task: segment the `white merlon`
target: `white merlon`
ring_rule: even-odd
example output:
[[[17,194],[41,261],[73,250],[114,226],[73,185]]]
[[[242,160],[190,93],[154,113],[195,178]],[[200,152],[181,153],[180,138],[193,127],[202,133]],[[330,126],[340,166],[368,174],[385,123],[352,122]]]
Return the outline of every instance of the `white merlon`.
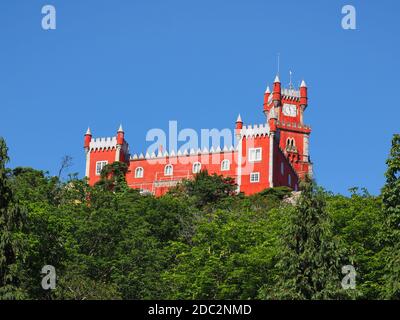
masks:
[[[240,133],[242,137],[254,137],[258,135],[259,136],[268,136],[270,132],[270,129],[268,124],[260,124],[262,125],[258,125],[250,126],[252,125],[244,126],[243,127]]]
[[[291,97],[296,98],[300,98],[300,91],[292,89],[288,89],[284,88],[283,90],[282,88],[282,95],[289,98]]]
[[[204,155],[216,153],[229,152],[233,152],[237,149],[231,145],[229,147],[225,145],[223,149],[219,146],[215,148],[213,146],[209,149],[205,146],[202,151],[199,147],[196,151],[194,148],[190,149],[178,150],[177,154],[173,149],[169,154],[166,150],[163,154],[161,151],[149,153],[148,151],[144,156],[142,152],[140,155],[136,154],[130,156],[130,160],[135,160],[152,159],[159,158],[178,157],[192,155]],[[263,125],[258,126],[260,127],[256,126],[258,130],[262,129]]]
[[[116,148],[117,144],[117,142],[116,137],[101,137],[103,138],[98,138],[92,139],[89,146],[90,150],[98,150],[111,149]]]

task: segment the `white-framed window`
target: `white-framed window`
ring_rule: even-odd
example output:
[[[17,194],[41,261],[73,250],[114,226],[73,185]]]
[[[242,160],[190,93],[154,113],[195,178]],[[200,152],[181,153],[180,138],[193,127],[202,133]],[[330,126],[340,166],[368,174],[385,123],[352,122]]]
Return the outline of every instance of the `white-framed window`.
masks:
[[[291,186],[291,181],[292,183],[291,179],[291,175],[289,173],[288,178],[288,185]]]
[[[104,167],[105,166],[108,164],[108,161],[97,161],[96,164],[96,175],[100,175],[102,170]]]
[[[224,159],[221,164],[221,171],[229,171],[230,169],[230,161],[228,159]]]
[[[196,174],[200,172],[201,170],[201,164],[200,162],[196,162],[193,164],[192,171],[195,175]]]
[[[164,171],[164,175],[167,176],[172,176],[173,174],[173,166],[170,164],[169,164],[165,166]]]
[[[285,163],[281,162],[281,174],[283,177],[284,173],[284,164]]]
[[[262,148],[250,148],[249,151],[249,160],[250,162],[254,162],[261,161],[262,159]]]
[[[260,173],[258,172],[254,172],[250,174],[250,182],[253,183],[258,183],[260,180]]]
[[[135,178],[143,178],[144,173],[144,169],[141,167],[137,167],[135,170]]]

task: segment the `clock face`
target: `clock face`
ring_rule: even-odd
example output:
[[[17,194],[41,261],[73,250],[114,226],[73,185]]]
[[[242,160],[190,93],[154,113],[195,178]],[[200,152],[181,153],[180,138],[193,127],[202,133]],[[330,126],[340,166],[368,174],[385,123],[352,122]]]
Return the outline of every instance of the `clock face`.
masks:
[[[282,110],[284,115],[292,117],[296,117],[297,115],[297,109],[296,105],[288,104],[284,104]]]

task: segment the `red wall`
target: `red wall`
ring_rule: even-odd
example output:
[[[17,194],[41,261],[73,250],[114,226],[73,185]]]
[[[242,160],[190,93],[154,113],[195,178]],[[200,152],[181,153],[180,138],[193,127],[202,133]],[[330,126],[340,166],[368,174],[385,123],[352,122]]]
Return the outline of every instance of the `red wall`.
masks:
[[[238,151],[230,151],[217,153],[169,157],[163,158],[130,160],[128,170],[126,177],[127,182],[130,187],[149,191],[158,196],[165,194],[171,186],[176,184],[180,180],[193,177],[192,169],[195,162],[200,162],[202,165],[201,170],[208,170],[209,174],[214,174],[233,177],[237,183],[237,177]],[[269,180],[269,157],[270,141],[268,136],[258,136],[254,137],[244,137],[242,141],[242,171],[240,191],[248,195],[256,193],[270,187]],[[280,149],[277,141],[274,147],[274,176],[273,178],[274,186],[283,186],[288,185],[288,180],[287,175],[290,173],[292,177],[292,183],[290,186],[293,190],[298,182],[297,177],[287,158]],[[102,161],[106,160],[110,164],[114,162],[116,150],[114,148],[105,150],[92,150],[90,156],[89,182],[92,186],[101,178],[95,174],[97,161]],[[249,148],[259,148],[262,147],[262,159],[258,162],[249,162]],[[257,183],[250,183],[250,174],[253,172],[260,172],[260,181]],[[164,169],[167,164],[173,164],[173,176],[165,176]],[[230,160],[230,169],[227,171],[221,171],[221,164],[224,159]],[[135,169],[142,166],[144,173],[142,178],[135,178]],[[280,169],[281,163],[284,163],[284,175],[282,176]],[[120,157],[124,157],[123,151]]]
[[[248,195],[256,193],[261,191],[269,187],[269,136],[258,136],[256,137],[251,137],[243,138],[242,143],[242,170],[241,187],[241,191]],[[251,148],[259,148],[260,146],[262,149],[262,160],[259,162],[250,162],[249,159],[248,150]],[[253,172],[260,172],[260,183],[250,183],[250,174]]]
[[[294,190],[297,190],[298,184],[299,183],[297,174],[293,167],[291,166],[282,150],[275,144],[274,157],[274,187],[281,186],[288,186]],[[288,177],[289,173],[291,176],[291,184],[288,183]],[[281,164],[283,164],[283,176],[281,169]]]
[[[155,195],[163,195],[168,189],[168,187],[164,185],[170,181],[175,181],[193,177],[192,169],[194,163],[198,162],[202,163],[201,170],[208,170],[209,174],[215,174],[236,178],[236,162],[237,152],[231,151],[233,152],[223,152],[219,153],[181,156],[153,159],[145,159],[131,160],[129,164],[129,168],[126,179],[129,186],[133,188],[138,188],[150,191],[155,193]],[[173,176],[164,176],[164,169],[167,164],[173,165]],[[230,167],[229,171],[221,171],[221,164],[224,159],[228,159],[230,162]],[[135,169],[141,166],[144,170],[143,178],[135,178]],[[161,182],[162,186],[154,184],[154,180]]]
[[[89,184],[92,185],[96,183],[100,178],[101,177],[96,175],[96,162],[99,161],[108,161],[108,164],[114,163],[115,159],[115,155],[116,151],[117,150],[114,149],[110,150],[95,150],[90,152],[90,158],[89,179]]]

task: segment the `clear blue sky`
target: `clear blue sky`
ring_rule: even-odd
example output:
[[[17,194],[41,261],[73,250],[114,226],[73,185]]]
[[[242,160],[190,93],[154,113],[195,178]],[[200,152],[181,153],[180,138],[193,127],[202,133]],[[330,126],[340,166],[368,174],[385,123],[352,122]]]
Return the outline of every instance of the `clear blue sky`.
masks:
[[[313,128],[310,149],[317,181],[329,190],[344,193],[352,186],[366,187],[373,193],[378,193],[384,181],[385,161],[389,150],[392,133],[399,132],[400,121],[399,84],[400,72],[399,1],[314,0],[250,1],[134,0],[47,0],[43,1],[1,0],[0,5],[0,135],[5,137],[10,150],[11,166],[30,166],[56,174],[62,155],[72,155],[74,164],[70,171],[84,174],[83,136],[89,124],[94,136],[112,136],[122,121],[132,153],[146,150],[145,135],[148,130],[156,127],[167,128],[169,120],[177,120],[179,128],[232,128],[239,112],[246,124],[264,122],[262,111],[263,93],[267,84],[271,84],[277,70],[276,54],[281,53],[281,80],[285,85],[289,82],[288,71],[293,70],[296,85],[304,77],[309,87],[310,103],[305,119]],[[45,32],[41,27],[41,7],[50,3],[57,8],[57,30]],[[347,3],[357,8],[357,31],[342,30],[341,25],[341,8]]]

